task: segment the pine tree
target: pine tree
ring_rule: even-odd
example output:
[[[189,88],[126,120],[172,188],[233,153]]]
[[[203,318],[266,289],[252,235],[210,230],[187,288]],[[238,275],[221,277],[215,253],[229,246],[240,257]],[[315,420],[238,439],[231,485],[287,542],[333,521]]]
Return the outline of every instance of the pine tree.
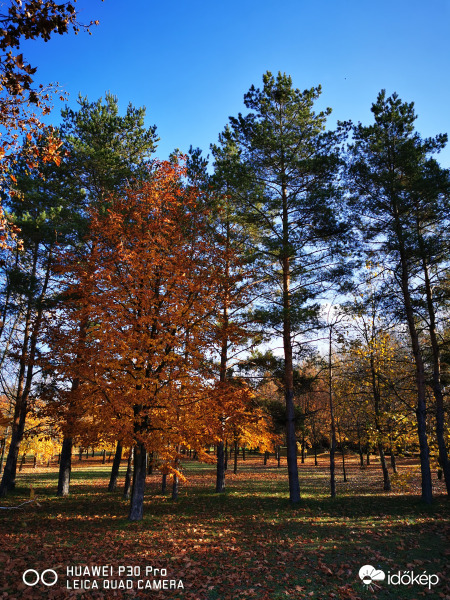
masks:
[[[335,179],[339,164],[336,136],[325,132],[325,120],[331,109],[315,114],[312,107],[322,91],[320,87],[302,91],[293,88],[291,77],[279,73],[276,78],[269,71],[264,75],[262,91],[252,86],[244,98],[245,105],[252,112],[230,119],[230,124],[219,137],[219,145],[213,146],[216,168],[229,183],[229,191],[238,213],[253,235],[254,249],[267,285],[264,296],[255,316],[265,327],[283,338],[287,448],[290,500],[297,503],[300,499],[295,424],[293,366],[296,352],[301,348],[295,337],[317,324],[318,307],[314,301],[323,288],[324,281],[331,275],[334,250],[343,230],[335,211],[336,198]]]
[[[11,177],[14,187],[10,188],[8,198],[5,202],[8,220],[20,228],[22,244],[14,253],[6,251],[3,267],[2,320],[0,331],[2,346],[2,367],[9,372],[8,379],[14,390],[14,415],[12,424],[11,443],[0,488],[0,494],[4,495],[15,486],[15,477],[19,446],[23,438],[26,414],[29,410],[32,393],[36,383],[36,361],[44,343],[42,335],[44,312],[54,300],[57,288],[53,270],[56,246],[66,243],[71,238],[75,215],[79,207],[80,193],[59,179],[58,167],[54,162],[40,162],[39,173],[28,168],[28,144],[45,145],[46,139],[52,142],[52,131],[50,137],[27,141],[22,154],[16,164]],[[17,350],[11,354],[11,347]]]
[[[405,103],[395,94],[388,98],[383,89],[372,107],[374,123],[368,126],[358,125],[353,127],[353,142],[350,148],[349,182],[353,196],[353,204],[368,254],[383,266],[385,274],[391,273],[390,285],[386,290],[386,308],[394,311],[407,326],[416,369],[417,401],[416,409],[422,478],[422,499],[429,504],[432,500],[432,490],[426,420],[427,377],[420,321],[427,322],[432,343],[433,381],[437,410],[437,432],[440,460],[447,470],[447,486],[450,476],[443,434],[443,408],[439,369],[439,348],[436,335],[436,299],[432,295],[430,273],[434,273],[436,284],[447,269],[449,172],[440,168],[431,155],[443,148],[447,140],[446,135],[439,135],[434,138],[422,139],[413,127],[416,117],[413,103]],[[394,301],[399,291],[401,300],[400,305]]]

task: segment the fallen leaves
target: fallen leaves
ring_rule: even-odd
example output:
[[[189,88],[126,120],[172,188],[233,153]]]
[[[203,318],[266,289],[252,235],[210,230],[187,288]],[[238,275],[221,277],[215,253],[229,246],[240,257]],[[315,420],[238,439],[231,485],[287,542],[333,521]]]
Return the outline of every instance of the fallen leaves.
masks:
[[[448,522],[448,506],[438,499],[432,509],[422,510],[413,497],[375,496],[378,470],[366,472],[366,496],[349,494],[333,502],[326,497],[327,464],[317,470],[309,466],[300,469],[304,490],[300,509],[290,507],[283,492],[285,485],[285,469],[264,468],[255,456],[246,463],[246,471],[233,478],[232,488],[221,498],[213,493],[214,469],[189,462],[185,465],[190,486],[182,488],[176,507],[160,493],[160,478],[155,475],[148,479],[147,515],[139,525],[126,522],[120,492],[116,496],[106,493],[107,470],[104,479],[98,477],[97,467],[85,466],[74,469],[72,496],[62,500],[51,495],[44,485],[54,480],[55,472],[42,471],[38,485],[32,479],[33,473],[22,475],[28,484],[25,492],[29,494],[29,483],[44,498],[45,510],[32,507],[26,513],[26,529],[20,526],[21,519],[1,516],[2,538],[0,561],[5,567],[0,578],[0,597],[61,598],[112,599],[129,597],[126,591],[107,594],[101,590],[83,596],[63,587],[52,590],[52,595],[36,587],[32,595],[18,588],[21,574],[26,568],[54,568],[61,576],[68,564],[152,565],[157,568],[166,568],[171,576],[183,579],[184,593],[152,591],[152,598],[159,600],[234,600],[253,598],[259,600],[304,599],[375,600],[375,595],[366,593],[358,577],[358,569],[366,562],[388,570],[415,568],[444,574],[447,567],[445,529]],[[404,600],[419,600],[421,589],[404,589]],[[386,585],[376,592],[376,600],[392,598]],[[149,596],[138,590],[133,590],[135,598]],[[411,548],[416,538],[420,539],[420,549]],[[446,598],[425,592],[425,597]],[[440,592],[447,593],[444,582]]]

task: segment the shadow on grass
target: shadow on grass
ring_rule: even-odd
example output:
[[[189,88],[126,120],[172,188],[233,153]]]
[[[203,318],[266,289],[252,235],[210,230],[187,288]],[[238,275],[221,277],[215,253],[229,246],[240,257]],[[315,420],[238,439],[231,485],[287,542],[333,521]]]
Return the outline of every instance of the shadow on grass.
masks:
[[[214,493],[214,468],[209,464],[188,463],[185,468],[190,481],[182,486],[178,502],[171,502],[170,491],[164,496],[160,493],[160,478],[156,475],[150,477],[147,485],[144,518],[141,522],[127,522],[128,503],[122,499],[120,484],[116,492],[107,493],[110,466],[106,465],[79,467],[72,471],[71,496],[56,498],[57,472],[27,472],[20,474],[17,490],[2,503],[16,504],[29,496],[29,486],[34,485],[41,506],[31,504],[27,510],[0,511],[0,522],[11,553],[18,552],[24,564],[48,568],[48,555],[53,553],[61,564],[70,561],[80,564],[120,561],[124,564],[136,564],[140,561],[170,567],[170,572],[185,577],[188,589],[200,600],[223,600],[233,594],[233,599],[252,597],[267,600],[279,600],[288,596],[297,600],[311,597],[317,600],[329,598],[364,598],[413,600],[423,593],[431,598],[439,597],[435,592],[412,587],[396,588],[383,587],[374,594],[363,587],[358,577],[358,570],[365,563],[387,571],[407,568],[444,574],[448,564],[445,555],[449,516],[449,503],[444,496],[437,497],[431,506],[423,505],[418,496],[386,494],[378,490],[378,473],[373,471],[364,492],[350,485],[340,484],[343,494],[332,500],[328,494],[326,470],[305,469],[302,481],[302,501],[297,505],[289,504],[285,470],[249,464],[252,478],[242,468],[237,477],[227,474],[227,490],[223,495]],[[11,577],[9,593],[17,594],[15,580]]]

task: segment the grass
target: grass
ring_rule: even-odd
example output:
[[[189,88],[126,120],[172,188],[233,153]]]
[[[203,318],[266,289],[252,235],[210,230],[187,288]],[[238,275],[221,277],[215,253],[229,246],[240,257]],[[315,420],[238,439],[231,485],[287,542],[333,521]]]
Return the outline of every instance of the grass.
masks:
[[[160,476],[148,476],[144,520],[132,523],[127,521],[128,503],[121,498],[121,490],[110,494],[107,490],[110,465],[102,465],[100,457],[80,462],[75,458],[70,497],[56,498],[57,466],[35,470],[27,467],[19,474],[16,491],[1,502],[1,506],[14,506],[28,499],[30,484],[36,490],[39,504],[31,503],[18,510],[0,510],[1,539],[0,554],[3,572],[0,576],[0,598],[118,598],[141,597],[194,600],[233,600],[251,598],[261,600],[342,598],[356,600],[397,598],[407,600],[450,598],[448,575],[449,504],[442,482],[435,481],[435,502],[430,506],[421,504],[418,469],[413,460],[400,460],[400,474],[391,493],[382,492],[381,468],[375,463],[362,471],[354,458],[347,466],[349,480],[346,484],[338,474],[338,498],[329,499],[327,456],[321,456],[318,468],[310,458],[300,468],[302,499],[299,505],[291,506],[288,501],[286,468],[277,469],[274,459],[265,467],[261,457],[252,456],[240,464],[237,476],[227,471],[227,491],[221,495],[214,494],[214,465],[186,461],[184,468],[188,481],[181,486],[179,500],[175,503],[160,493]],[[116,573],[119,566],[130,566],[144,573],[146,567],[167,569],[167,578],[183,582],[184,589],[158,591],[137,589],[137,580],[152,581],[145,577],[131,577],[133,590],[102,590],[102,577],[85,577],[99,582],[99,590],[67,589],[66,580],[73,587],[73,577],[66,577],[67,566],[111,565]],[[390,574],[406,571],[439,575],[440,583],[429,590],[426,585],[390,585],[385,581],[370,589],[363,585],[358,576],[359,568],[367,563]],[[49,567],[58,572],[59,580],[54,587],[27,587],[22,582],[22,572],[31,568],[40,571]]]

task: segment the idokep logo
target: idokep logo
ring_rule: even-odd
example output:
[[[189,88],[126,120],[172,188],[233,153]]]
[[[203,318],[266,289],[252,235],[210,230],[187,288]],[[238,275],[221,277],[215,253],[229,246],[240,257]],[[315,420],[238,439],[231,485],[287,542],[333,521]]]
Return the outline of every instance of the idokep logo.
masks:
[[[415,574],[414,571],[399,571],[396,573],[388,573],[388,583],[391,585],[410,585],[417,584],[428,587],[429,590],[431,590],[432,586],[439,584],[439,576],[435,574],[427,574],[426,570],[425,572]]]
[[[384,572],[370,565],[365,565],[360,568],[359,572],[359,576],[365,586],[371,587],[374,582],[383,581],[386,577]]]
[[[392,574],[389,570],[387,575],[381,570],[376,568],[371,565],[363,565],[359,571],[359,576],[363,583],[365,585],[372,590],[372,586],[376,586],[375,582],[380,582],[386,579],[388,585],[412,585],[416,584],[425,586],[430,590],[435,585],[439,584],[439,576],[435,574],[427,574],[427,572],[419,573],[415,574],[414,571],[399,571]]]
[[[40,573],[34,569],[28,569],[23,573],[22,578],[25,585],[30,586],[35,586],[40,582],[44,585],[48,587],[52,586],[56,584],[58,580],[58,575],[55,570],[51,569],[46,569]]]

